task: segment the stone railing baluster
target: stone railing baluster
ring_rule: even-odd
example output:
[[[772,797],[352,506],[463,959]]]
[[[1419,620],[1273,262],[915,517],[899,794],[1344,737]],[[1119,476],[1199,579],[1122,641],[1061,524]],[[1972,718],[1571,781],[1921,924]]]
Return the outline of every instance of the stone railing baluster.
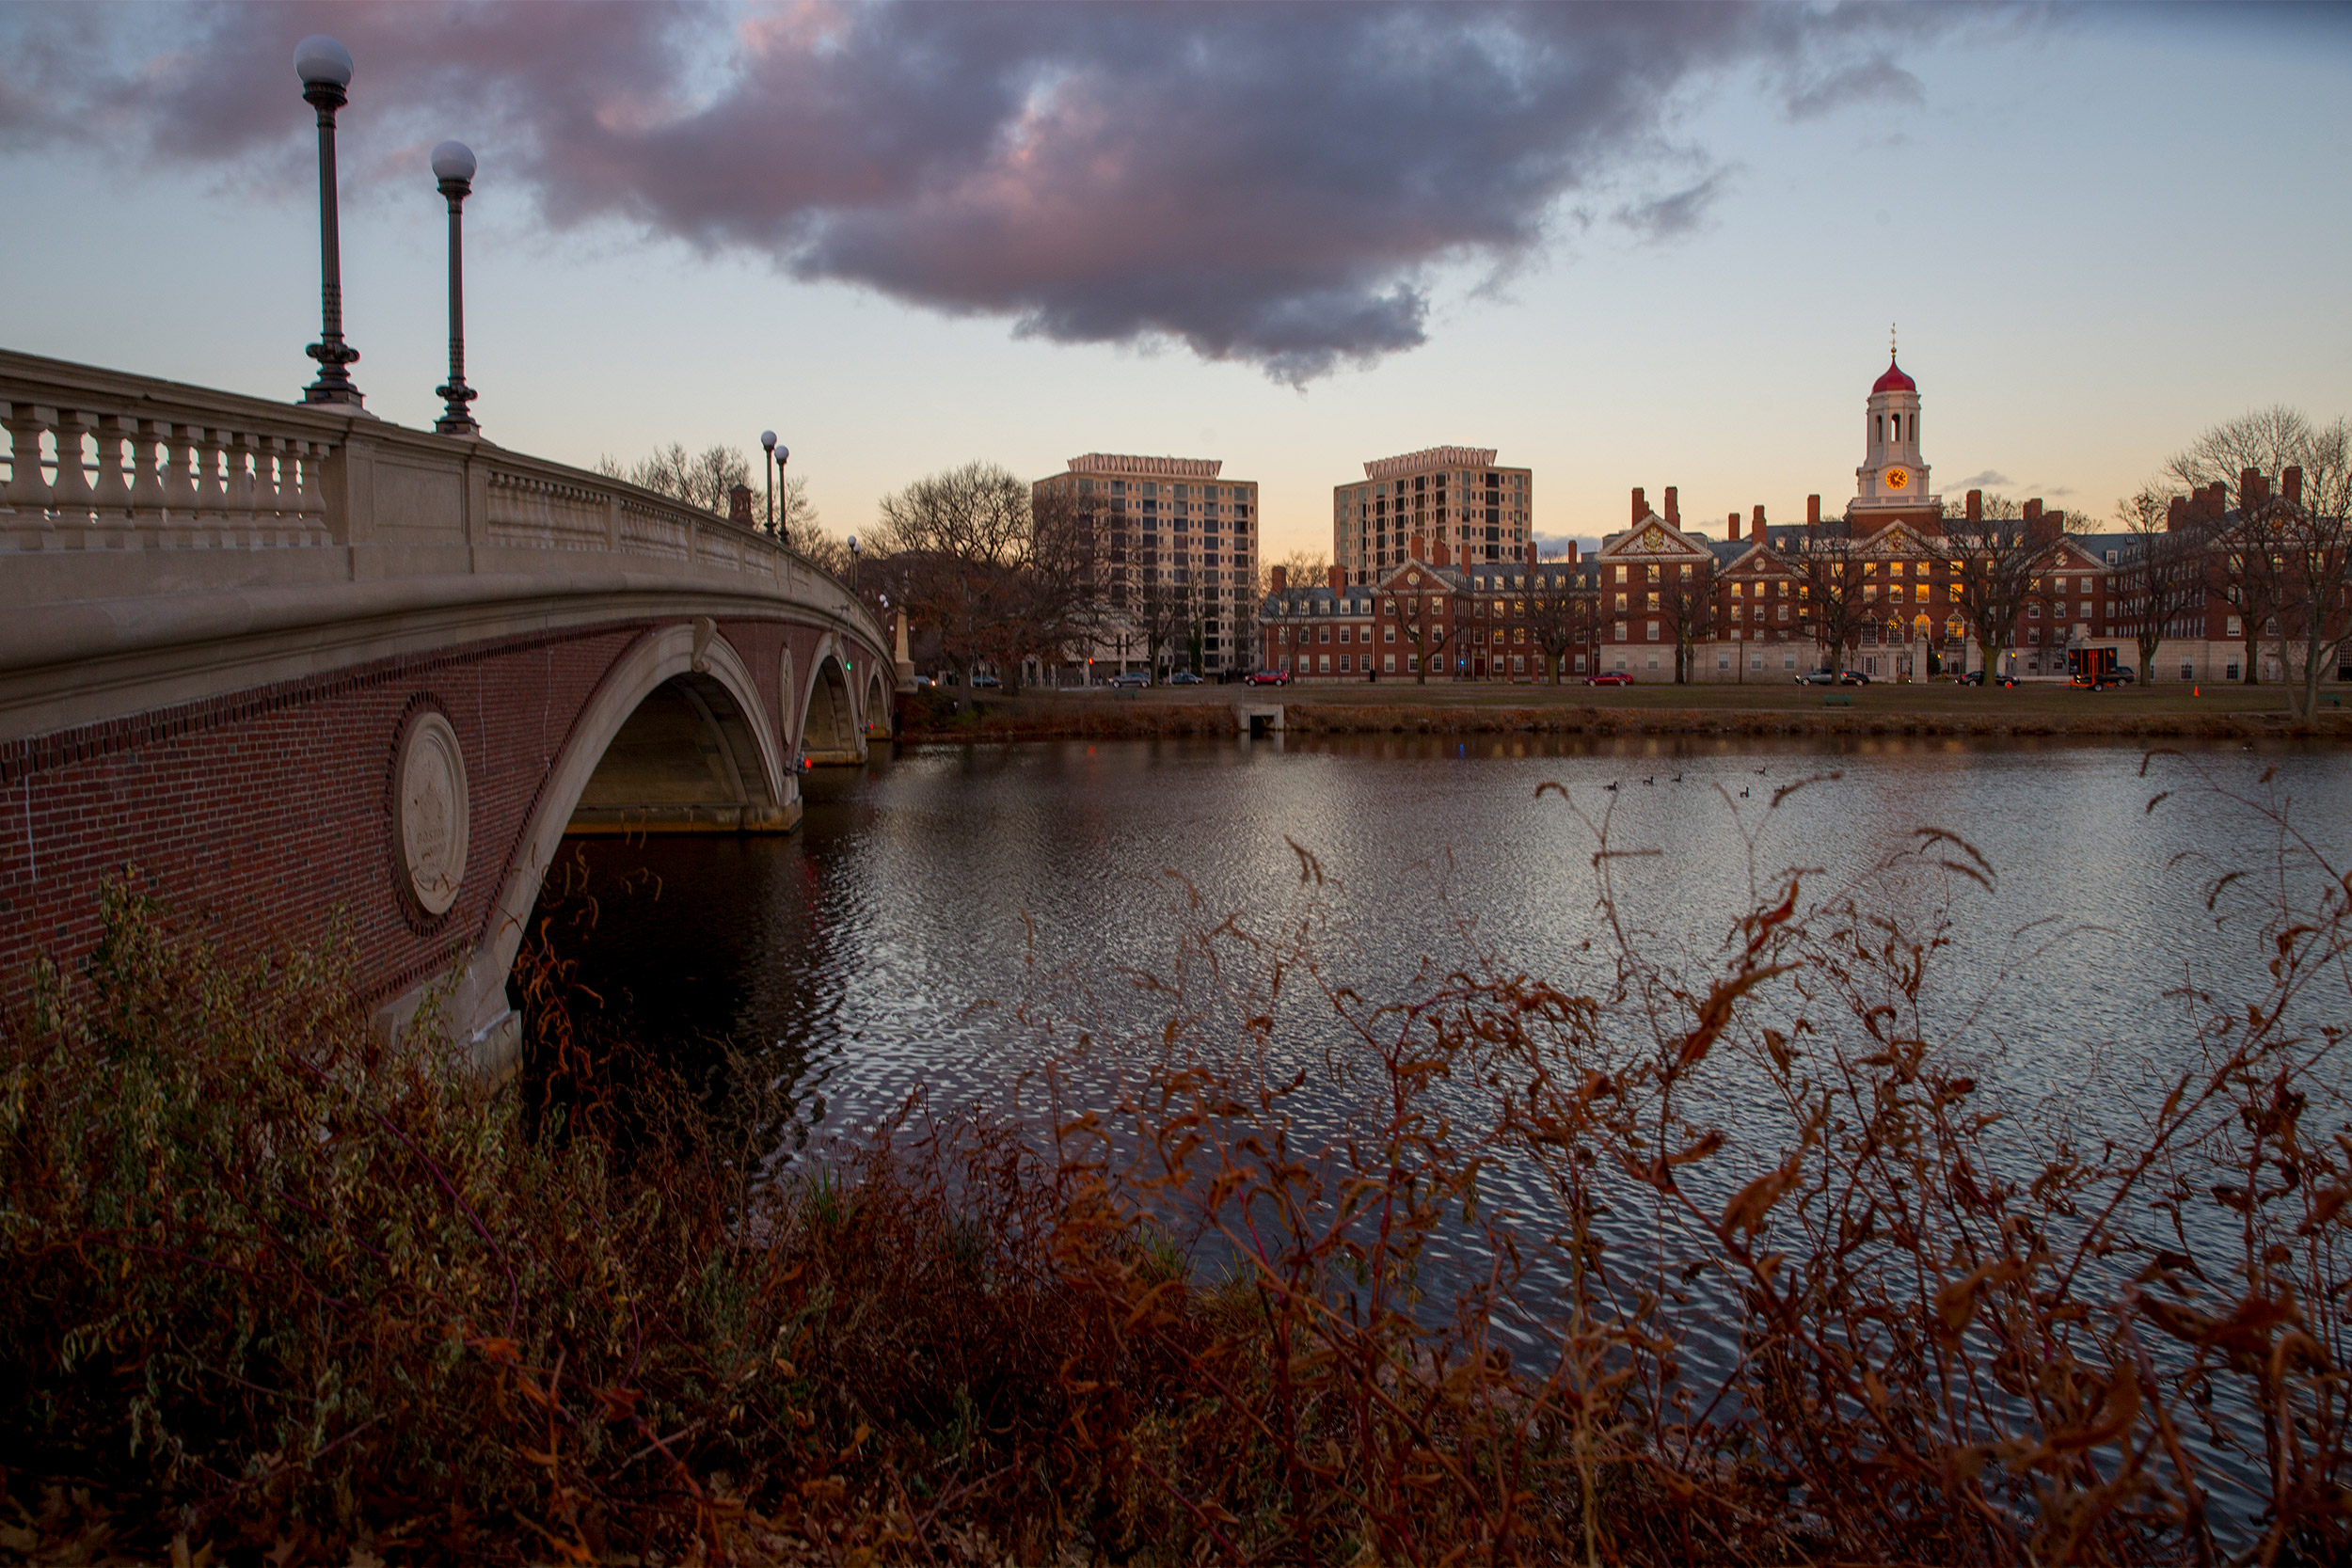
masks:
[[[94,522],[100,536],[96,542],[103,548],[132,548],[137,545],[131,511],[130,487],[123,467],[124,427],[132,422],[116,415],[93,418],[96,457],[96,476],[93,487]]]
[[[86,536],[91,521],[95,498],[87,470],[85,447],[89,425],[95,422],[92,416],[60,407],[54,432],[56,456],[52,503],[57,529],[71,536]],[[83,537],[74,537],[74,544],[84,543]]]
[[[253,469],[261,456],[250,435],[223,431],[228,510],[238,546],[254,546],[266,543],[262,533],[268,523],[261,514],[259,476]]]
[[[321,481],[321,467],[329,450],[323,442],[297,441],[293,444],[299,454],[299,474],[296,507],[304,518],[307,532],[322,544],[332,542],[326,523],[325,495]]]
[[[11,439],[11,474],[4,498],[15,515],[17,529],[48,531],[48,511],[53,499],[53,488],[42,473],[41,437],[50,429],[56,418],[55,410],[24,404],[12,404],[6,424]]]
[[[155,460],[157,445],[166,427],[156,421],[125,418],[120,422],[126,431],[130,451],[130,509],[143,526],[151,529],[159,528],[167,502],[162,472]]]
[[[197,434],[194,427],[165,422],[161,426],[167,454],[163,476],[166,513],[164,544],[167,546],[191,546],[196,541],[197,513],[199,495],[192,468]]]
[[[190,427],[197,462],[197,484],[196,521],[199,531],[198,545],[227,543],[227,490],[221,472],[221,447],[228,433],[202,426]],[[208,537],[215,529],[222,535],[216,540]]]

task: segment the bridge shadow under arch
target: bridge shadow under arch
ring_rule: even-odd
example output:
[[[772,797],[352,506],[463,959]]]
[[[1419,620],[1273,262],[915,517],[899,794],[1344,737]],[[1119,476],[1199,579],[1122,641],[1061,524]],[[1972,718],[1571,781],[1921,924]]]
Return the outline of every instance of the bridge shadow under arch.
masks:
[[[724,681],[708,673],[690,673],[670,677],[645,694],[605,748],[566,822],[569,833],[720,832],[788,831],[793,821],[762,752],[755,702],[750,712]]]
[[[815,764],[856,764],[866,760],[863,740],[847,673],[837,653],[828,650],[820,657],[812,674],[805,703],[801,749],[803,755]]]
[[[571,733],[544,778],[535,805],[476,948],[449,1001],[451,1013],[489,1066],[512,1066],[514,1037],[505,984],[548,870],[557,862],[565,833],[788,832],[798,822],[802,805],[779,730],[750,673],[729,643],[679,623],[650,632],[618,658],[575,721]]]

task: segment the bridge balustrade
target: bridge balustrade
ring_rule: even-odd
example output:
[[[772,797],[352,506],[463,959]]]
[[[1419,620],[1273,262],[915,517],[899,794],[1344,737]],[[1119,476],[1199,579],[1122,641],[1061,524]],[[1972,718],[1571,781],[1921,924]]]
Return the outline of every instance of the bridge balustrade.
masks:
[[[599,551],[705,566],[775,581],[793,569],[818,573],[803,557],[765,534],[621,481],[557,465],[490,445],[310,408],[0,351],[0,426],[8,436],[0,495],[0,553],[22,556],[145,551],[263,551],[369,546],[389,550],[453,544],[494,550]],[[129,585],[119,572],[104,585],[118,593]],[[481,494],[469,498],[458,480],[475,480]],[[439,560],[411,563],[446,570]]]
[[[230,639],[298,638],[453,603],[509,602],[545,625],[550,604],[663,593],[734,595],[824,620],[870,647],[889,646],[882,629],[840,583],[773,537],[625,482],[472,440],[374,420],[0,350],[0,739],[108,715],[84,676],[91,660],[168,657],[170,650],[202,647],[210,660]],[[250,662],[210,685],[283,673]],[[143,684],[136,672],[123,672],[123,690]]]

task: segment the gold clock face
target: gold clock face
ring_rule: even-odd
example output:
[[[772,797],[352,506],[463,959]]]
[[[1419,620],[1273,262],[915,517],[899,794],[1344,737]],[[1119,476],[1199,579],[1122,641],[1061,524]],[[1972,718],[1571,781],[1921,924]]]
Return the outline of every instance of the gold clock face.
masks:
[[[1885,475],[1885,483],[1890,490],[1899,492],[1907,488],[1911,479],[1907,472],[1899,467],[1887,471]]]

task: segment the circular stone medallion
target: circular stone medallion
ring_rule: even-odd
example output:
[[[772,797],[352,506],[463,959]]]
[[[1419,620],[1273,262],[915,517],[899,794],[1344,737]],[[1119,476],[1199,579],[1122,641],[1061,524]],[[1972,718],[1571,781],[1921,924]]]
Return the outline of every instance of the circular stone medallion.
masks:
[[[426,708],[413,716],[395,758],[394,844],[397,869],[405,874],[409,890],[427,915],[439,916],[454,904],[465,869],[469,816],[466,771],[454,729],[442,714]]]

